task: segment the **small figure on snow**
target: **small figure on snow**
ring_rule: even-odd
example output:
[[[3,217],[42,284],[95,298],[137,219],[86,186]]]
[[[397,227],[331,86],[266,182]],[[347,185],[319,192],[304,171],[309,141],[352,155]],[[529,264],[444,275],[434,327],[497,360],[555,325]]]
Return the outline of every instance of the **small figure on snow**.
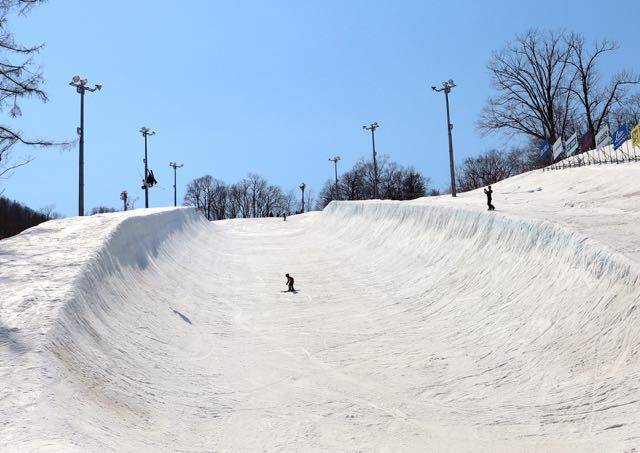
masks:
[[[493,192],[490,185],[485,189],[484,190],[485,195],[486,193],[487,199],[488,210],[495,210],[495,208],[492,203],[492,194]]]
[[[287,215],[285,211],[283,214],[283,221],[287,221],[286,220]]]
[[[285,275],[287,279],[286,285],[287,284],[288,286],[288,292],[296,292],[296,290],[294,288],[294,278],[287,273]]]

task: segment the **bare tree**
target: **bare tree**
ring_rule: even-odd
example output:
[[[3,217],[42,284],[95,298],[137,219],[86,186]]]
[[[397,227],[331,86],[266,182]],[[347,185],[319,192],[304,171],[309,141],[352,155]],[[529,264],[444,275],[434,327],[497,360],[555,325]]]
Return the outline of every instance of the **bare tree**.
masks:
[[[312,210],[313,210],[312,205],[314,198],[313,193],[313,189],[309,188],[307,188],[305,192],[305,211],[308,212]]]
[[[523,148],[515,148],[508,152],[494,150],[490,150],[476,157],[469,157],[465,159],[463,164],[459,166],[456,172],[456,183],[461,191],[467,191],[495,183],[501,180],[532,169],[538,165],[537,149],[534,147],[531,152]]]
[[[240,216],[241,212],[242,197],[241,193],[242,187],[238,184],[234,184],[229,186],[227,194],[227,218],[237,218]]]
[[[91,209],[90,214],[91,215],[117,212],[117,209],[111,207],[103,206],[98,206]]]
[[[249,194],[250,182],[249,180],[245,178],[232,186],[232,193],[235,198],[235,202],[238,208],[238,214],[243,218],[247,218],[251,217],[251,213],[252,207],[251,198]]]
[[[212,220],[211,210],[212,206],[210,200],[213,189],[213,178],[209,175],[205,175],[191,181],[187,186],[184,197],[184,205],[197,207],[196,209],[201,210],[207,219]]]
[[[536,30],[530,30],[524,34],[518,36],[501,51],[494,54],[488,66],[492,79],[492,84],[498,93],[489,99],[481,114],[477,125],[484,134],[501,130],[510,133],[522,133],[540,140],[555,141],[569,126],[574,110],[571,91],[574,81],[570,65],[570,51],[563,33],[549,32],[543,33]]]
[[[635,93],[627,98],[614,109],[612,111],[611,117],[612,121],[616,127],[626,123],[628,127],[631,128],[640,123],[640,93]]]
[[[61,214],[55,211],[55,206],[56,205],[52,204],[43,207],[39,209],[38,210],[37,212],[41,214],[46,218],[50,220],[54,219],[58,219],[63,218]]]
[[[209,200],[211,207],[210,212],[212,220],[220,220],[226,218],[228,210],[227,211],[228,198],[228,187],[224,182],[214,177],[212,184]]]
[[[615,51],[618,47],[617,43],[605,39],[595,43],[592,49],[587,49],[582,35],[574,33],[567,37],[567,45],[570,50],[569,64],[574,68],[576,83],[567,89],[576,97],[585,113],[587,130],[591,137],[595,137],[607,119],[612,108],[616,104],[622,104],[627,94],[625,88],[629,85],[640,83],[638,77],[627,71],[623,71],[615,75],[612,81],[607,86],[602,86],[598,66],[600,59],[608,53]]]
[[[130,196],[127,200],[127,208],[128,210],[132,210],[135,209],[135,205],[136,203],[139,199],[139,197],[131,198]]]
[[[415,199],[426,195],[430,180],[411,167],[407,168],[389,160],[387,156],[383,156],[379,173],[378,189],[380,198],[384,199],[401,200]],[[343,173],[338,179],[338,190],[341,200],[355,200],[370,199],[373,195],[373,186],[371,176],[372,162],[362,159],[355,164],[353,168]],[[317,198],[316,209],[323,209],[336,197],[335,181],[330,179],[326,181]]]
[[[43,45],[25,46],[15,41],[13,33],[8,27],[9,18],[13,15],[25,15],[34,7],[44,2],[44,0],[0,0],[0,111],[8,111],[10,118],[16,118],[22,115],[20,101],[33,96],[43,102],[48,100],[47,96],[42,87],[44,80],[39,68],[35,65],[33,58],[41,49]],[[27,138],[20,130],[7,124],[0,124],[0,178],[7,178],[13,170],[32,161],[31,157],[24,157],[20,159],[13,159],[10,155],[12,148],[19,143],[30,146],[36,146],[45,147],[55,145],[65,145],[48,140]]]
[[[230,200],[229,193],[229,189],[224,182],[209,175],[205,175],[191,181],[187,186],[184,197],[184,205],[193,206],[202,211],[208,220],[218,220],[226,218],[228,214],[228,204]]]
[[[297,192],[293,189],[286,193],[278,186],[269,184],[265,178],[259,175],[250,173],[247,177],[232,185],[227,185],[222,181],[207,175],[192,180],[187,186],[184,198],[184,204],[197,207],[210,220],[215,220],[231,218],[270,217],[287,213],[296,212],[298,204]],[[312,193],[306,192],[306,203],[313,203]]]
[[[293,213],[297,211],[297,193],[296,189],[291,189],[285,193],[285,198],[284,211],[288,214]]]
[[[430,183],[430,179],[424,176],[412,167],[404,170],[401,180],[402,189],[399,196],[399,199],[404,200],[409,200],[424,197],[427,193],[427,189]]]
[[[263,193],[266,189],[268,184],[265,178],[259,175],[252,173],[247,176],[249,191],[249,195],[251,199],[251,210],[250,217],[261,217],[260,208],[259,204],[260,200],[263,196]]]
[[[280,187],[273,185],[269,185],[262,191],[262,195],[259,201],[259,206],[260,210],[259,215],[263,217],[272,216],[283,211],[287,208],[287,198],[283,191]]]

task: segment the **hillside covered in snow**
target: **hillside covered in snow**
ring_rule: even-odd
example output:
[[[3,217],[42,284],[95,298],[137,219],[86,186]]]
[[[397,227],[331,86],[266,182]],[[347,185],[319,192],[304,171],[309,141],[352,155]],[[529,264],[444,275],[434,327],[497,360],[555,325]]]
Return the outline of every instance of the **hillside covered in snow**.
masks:
[[[191,209],[154,209],[50,221],[0,243],[0,443],[2,451],[417,451],[631,451],[640,435],[640,163],[627,163],[522,174],[493,186],[496,211],[487,212],[483,191],[409,201],[332,202],[324,211],[279,219],[234,220],[209,223]],[[286,272],[294,275],[297,294],[284,293]]]

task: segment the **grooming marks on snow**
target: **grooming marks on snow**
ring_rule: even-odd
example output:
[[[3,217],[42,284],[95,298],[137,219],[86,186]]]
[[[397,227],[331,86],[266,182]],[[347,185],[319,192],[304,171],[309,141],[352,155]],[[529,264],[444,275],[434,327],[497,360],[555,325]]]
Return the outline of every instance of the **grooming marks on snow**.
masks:
[[[0,324],[0,348],[7,348],[11,353],[16,354],[21,354],[27,351],[29,348],[22,340],[20,337],[20,329],[16,327],[10,328],[5,327]]]
[[[371,201],[331,203],[325,211],[290,217],[286,222],[263,219],[209,223],[189,209],[140,211],[49,222],[0,243],[0,444],[14,451],[389,451],[632,451],[640,432],[640,309],[640,247],[639,220],[640,165],[531,172],[493,185],[495,205],[503,211],[488,214],[482,189],[452,197],[431,197],[408,202]],[[304,277],[303,293],[289,297],[281,293],[283,269]]]

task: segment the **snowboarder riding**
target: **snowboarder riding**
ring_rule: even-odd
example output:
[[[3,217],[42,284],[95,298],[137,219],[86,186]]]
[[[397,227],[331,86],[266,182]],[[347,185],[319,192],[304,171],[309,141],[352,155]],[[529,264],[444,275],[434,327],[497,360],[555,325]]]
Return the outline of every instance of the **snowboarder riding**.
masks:
[[[149,172],[146,178],[143,182],[142,189],[150,188],[157,184],[157,180],[155,178],[152,170],[149,170]]]
[[[285,275],[287,279],[286,285],[287,284],[288,286],[288,292],[293,292],[297,291],[294,288],[294,278],[287,273]]]
[[[495,208],[492,203],[492,194],[493,192],[490,185],[485,189],[484,190],[485,195],[486,193],[487,199],[488,210],[495,210]]]

